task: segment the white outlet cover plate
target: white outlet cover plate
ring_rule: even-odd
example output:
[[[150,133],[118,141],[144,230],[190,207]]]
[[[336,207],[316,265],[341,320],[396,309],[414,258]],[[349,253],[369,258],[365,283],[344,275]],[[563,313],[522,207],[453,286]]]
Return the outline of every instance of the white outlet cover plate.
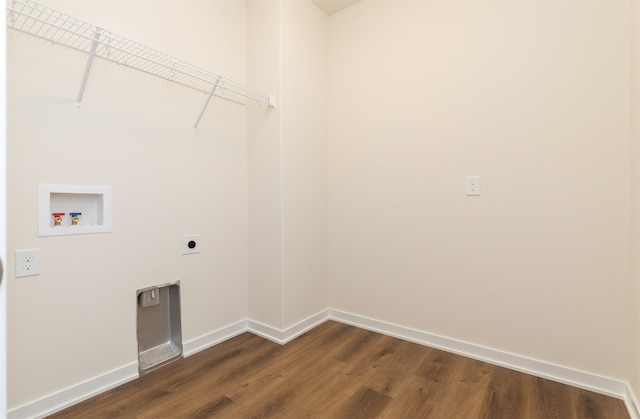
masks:
[[[182,235],[182,254],[184,255],[189,254],[200,253],[201,243],[201,239],[199,234],[194,234],[190,235]]]
[[[15,278],[21,277],[32,276],[40,274],[40,264],[39,249],[27,249],[23,250],[17,250],[15,254]]]
[[[477,176],[467,176],[466,179],[466,195],[469,196],[480,196],[480,176],[475,175]]]

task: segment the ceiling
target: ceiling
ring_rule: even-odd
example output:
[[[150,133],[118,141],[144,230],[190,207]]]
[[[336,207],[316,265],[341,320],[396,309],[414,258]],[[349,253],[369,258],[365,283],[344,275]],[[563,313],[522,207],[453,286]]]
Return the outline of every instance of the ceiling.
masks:
[[[360,1],[361,0],[310,0],[315,4],[328,15],[335,13],[344,9]]]

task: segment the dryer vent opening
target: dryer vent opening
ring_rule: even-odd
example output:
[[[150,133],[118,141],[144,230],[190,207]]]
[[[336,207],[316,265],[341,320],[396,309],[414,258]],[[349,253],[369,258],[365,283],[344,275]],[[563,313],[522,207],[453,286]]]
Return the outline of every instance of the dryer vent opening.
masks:
[[[141,289],[136,291],[138,352],[139,370],[141,375],[174,360],[182,357],[181,315],[179,282],[166,284]]]

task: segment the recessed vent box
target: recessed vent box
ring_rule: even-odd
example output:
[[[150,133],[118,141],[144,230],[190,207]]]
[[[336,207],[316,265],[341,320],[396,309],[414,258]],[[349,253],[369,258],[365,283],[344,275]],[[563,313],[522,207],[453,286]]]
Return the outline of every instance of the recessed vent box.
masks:
[[[136,294],[137,314],[137,328],[139,371],[141,375],[167,363],[182,357],[181,315],[180,308],[180,291],[179,282],[160,285],[137,290]]]

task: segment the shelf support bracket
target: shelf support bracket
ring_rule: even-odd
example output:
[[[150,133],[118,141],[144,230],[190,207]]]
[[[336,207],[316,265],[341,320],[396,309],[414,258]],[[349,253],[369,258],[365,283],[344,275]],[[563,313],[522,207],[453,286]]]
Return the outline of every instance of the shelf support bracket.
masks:
[[[213,85],[211,90],[200,113],[194,125],[194,131],[197,130],[198,125],[214,93],[217,88],[220,81],[219,77]]]
[[[104,29],[96,28],[95,32],[94,37],[85,69],[82,80],[80,90],[77,97],[76,106],[81,109],[82,106],[82,100],[88,77],[96,51],[99,39]]]
[[[12,3],[12,5],[10,11],[10,20],[13,24],[15,21],[15,15],[14,11],[16,6],[16,0],[13,0]]]

